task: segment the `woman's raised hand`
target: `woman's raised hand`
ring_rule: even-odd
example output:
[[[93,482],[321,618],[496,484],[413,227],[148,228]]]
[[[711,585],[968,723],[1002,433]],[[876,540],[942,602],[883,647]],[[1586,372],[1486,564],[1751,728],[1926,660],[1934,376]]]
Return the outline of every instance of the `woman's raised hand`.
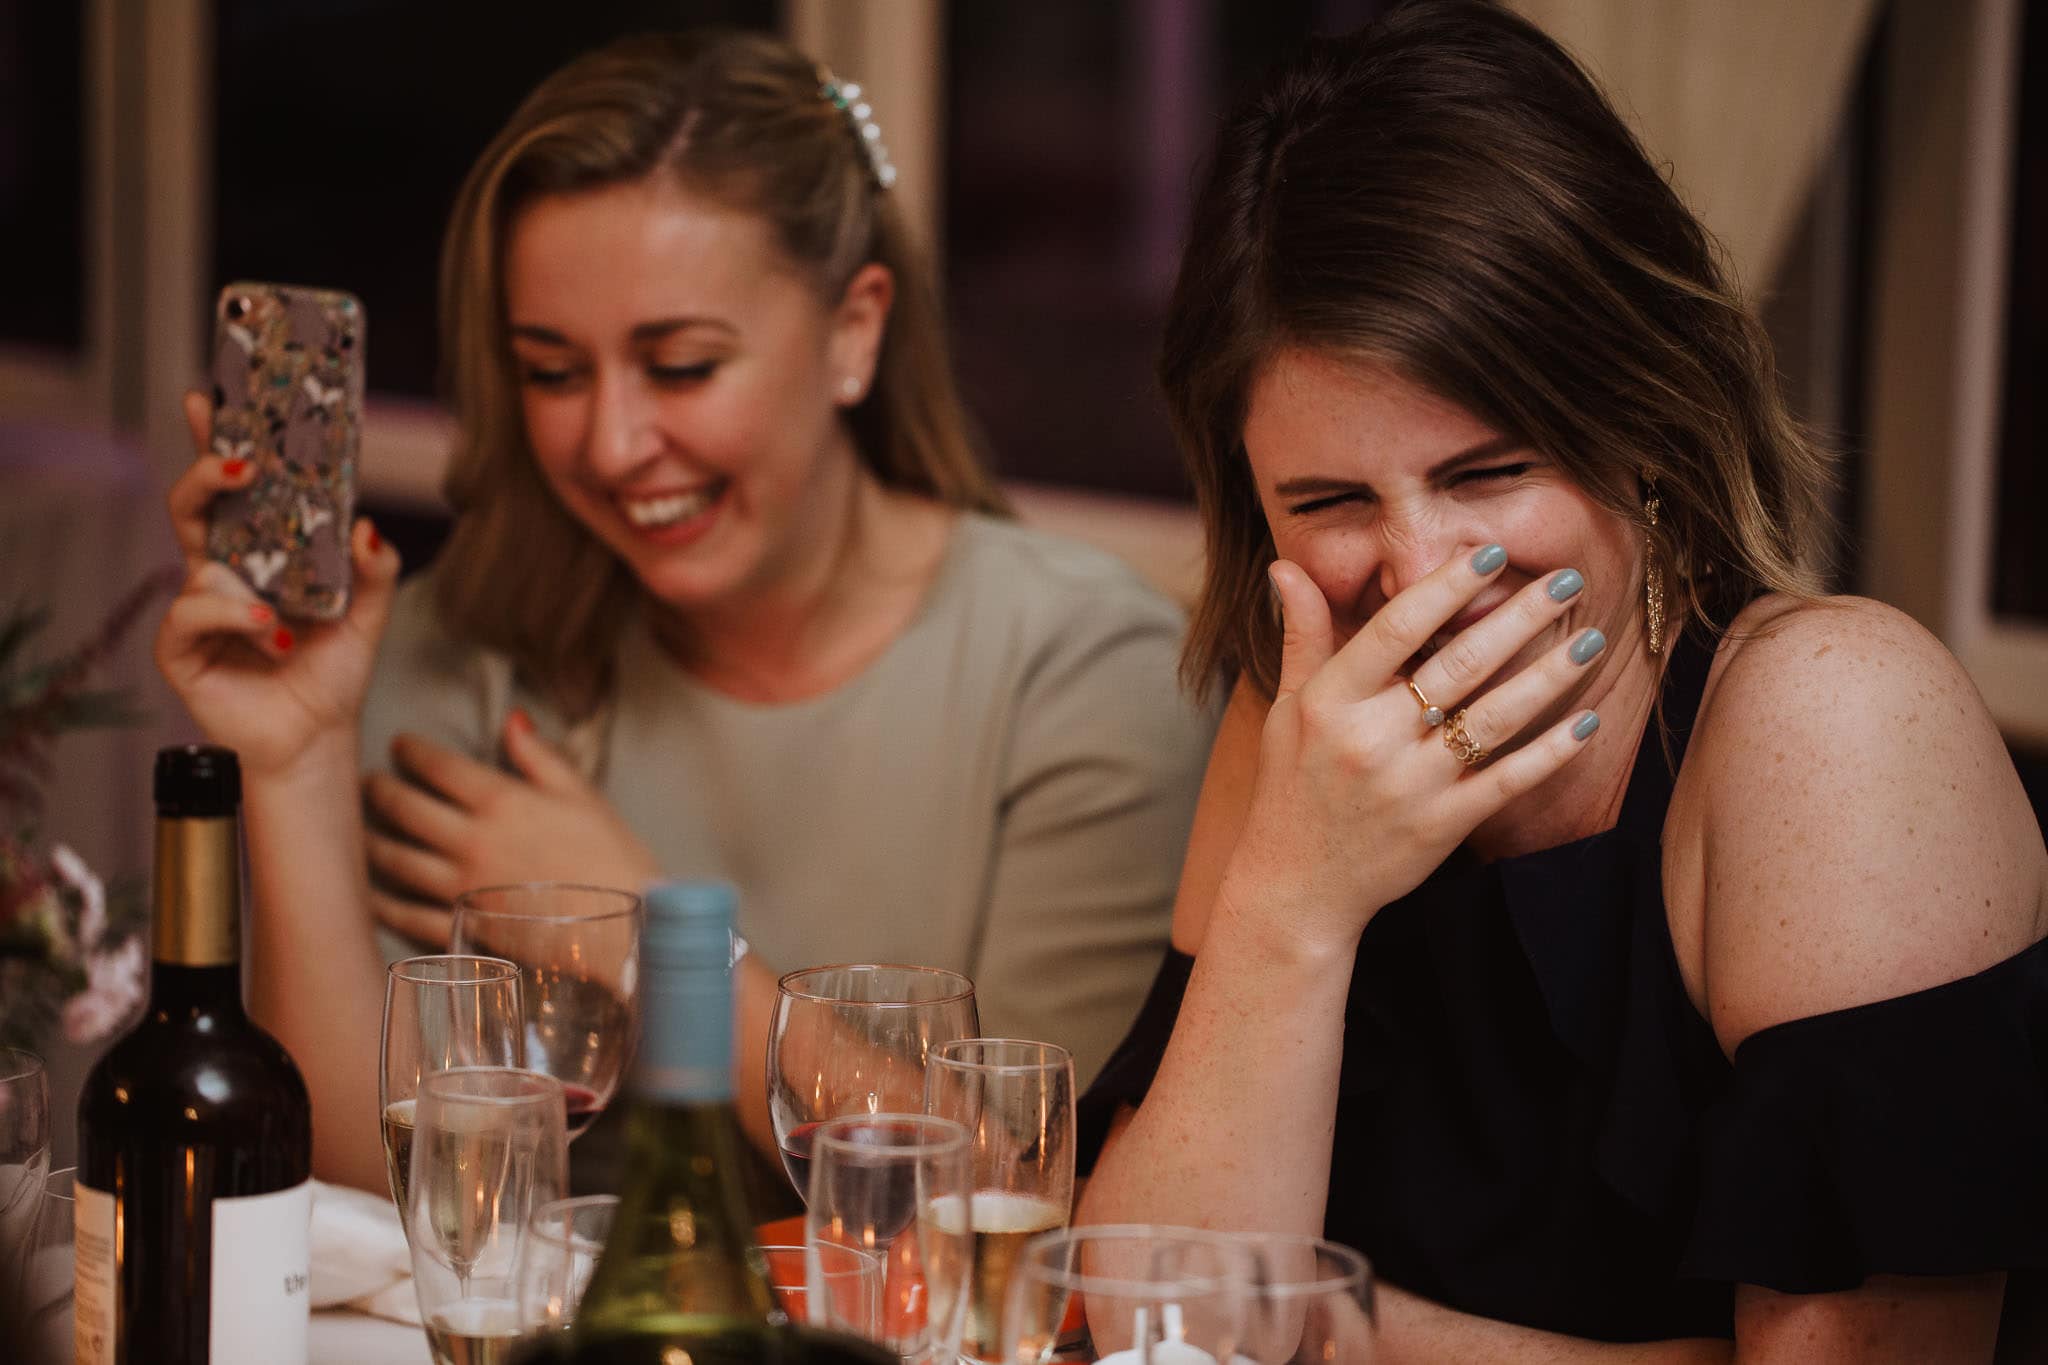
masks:
[[[207,557],[207,510],[216,495],[251,483],[255,472],[249,460],[221,457],[210,449],[212,410],[204,394],[187,393],[185,411],[198,457],[171,487],[168,500],[173,526],[187,566],[187,579],[158,629],[155,662],[209,740],[235,748],[245,769],[260,773],[282,772],[323,737],[354,747],[354,728],[388,612],[400,562],[396,550],[382,542],[367,520],[358,519],[350,534],[353,580],[349,612],[334,624],[287,625],[230,569]]]
[[[1545,780],[1578,754],[1598,723],[1591,712],[1574,712],[1526,742],[1483,762],[1469,765],[1444,742],[1443,728],[1430,726],[1402,668],[1500,572],[1507,558],[1498,545],[1463,551],[1385,604],[1352,639],[1337,648],[1328,603],[1299,566],[1278,560],[1269,572],[1285,619],[1281,679],[1263,732],[1259,765],[1245,824],[1223,879],[1219,902],[1279,927],[1308,952],[1345,951],[1381,907],[1416,887],[1484,820]],[[1579,580],[1562,570],[1529,585],[1436,650],[1414,671],[1412,682],[1431,704],[1450,714],[1564,612]],[[1556,647],[1473,702],[1461,719],[1465,736],[1485,751],[1506,744],[1564,696],[1604,643],[1597,630]]]

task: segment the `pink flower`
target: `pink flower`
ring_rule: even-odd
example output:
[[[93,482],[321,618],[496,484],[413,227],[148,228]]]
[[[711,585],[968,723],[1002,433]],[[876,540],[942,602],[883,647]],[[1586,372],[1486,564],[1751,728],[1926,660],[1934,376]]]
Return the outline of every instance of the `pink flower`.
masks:
[[[107,1035],[125,1021],[144,998],[145,953],[140,937],[130,937],[109,951],[90,953],[86,963],[88,987],[66,1003],[61,1014],[65,1037],[75,1044],[89,1043]]]

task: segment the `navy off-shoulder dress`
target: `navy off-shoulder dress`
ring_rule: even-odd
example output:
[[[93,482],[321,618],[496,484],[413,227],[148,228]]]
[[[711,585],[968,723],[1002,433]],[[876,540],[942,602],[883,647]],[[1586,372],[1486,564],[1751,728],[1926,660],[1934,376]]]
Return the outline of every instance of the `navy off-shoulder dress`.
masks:
[[[1667,670],[1662,704],[1670,742],[1645,734],[1616,828],[1563,846],[1487,864],[1460,853],[1371,921],[1360,942],[1349,1002],[1324,1235],[1362,1250],[1386,1280],[1462,1311],[1587,1338],[1622,1342],[1732,1334],[1732,1287],[1743,1282],[1790,1292],[1840,1291],[1878,1273],[1942,1275],[2048,1267],[2048,940],[1973,976],[1917,993],[1768,1028],[1741,1044],[1731,1064],[1682,988],[1661,891],[1660,838],[1677,765],[1701,699],[1714,642],[1687,637]],[[1165,1049],[1194,960],[1176,952],[1165,962],[1139,1018],[1080,1106],[1086,1164],[1119,1104],[1141,1104]]]

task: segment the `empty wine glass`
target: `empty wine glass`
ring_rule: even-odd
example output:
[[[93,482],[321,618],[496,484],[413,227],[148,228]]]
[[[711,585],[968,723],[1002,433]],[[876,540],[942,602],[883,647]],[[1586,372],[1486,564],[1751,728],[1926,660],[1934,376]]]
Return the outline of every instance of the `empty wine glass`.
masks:
[[[17,1320],[23,1286],[21,1280],[31,1250],[48,1174],[52,1131],[45,1068],[40,1056],[17,1048],[0,1048],[0,1323]]]
[[[1234,1363],[1258,1272],[1256,1251],[1223,1235],[1192,1229],[1146,1225],[1112,1225],[1068,1229],[1040,1235],[1026,1244],[1017,1257],[1004,1311],[1002,1359],[1022,1365],[1049,1360],[1116,1361],[1123,1365],[1203,1365],[1204,1360]],[[1070,1310],[1077,1297],[1084,1308],[1082,1322],[1070,1322]]]
[[[519,1273],[521,1317],[527,1331],[539,1334],[569,1329],[610,1233],[619,1201],[617,1195],[592,1195],[551,1201],[538,1207],[531,1217]]]
[[[821,1291],[830,1301],[815,1313],[811,1311],[807,1248],[800,1245],[761,1245],[771,1291],[783,1312],[795,1323],[831,1328],[870,1340],[881,1337],[882,1260],[874,1254],[844,1246],[821,1244],[815,1250]]]
[[[498,1066],[517,1067],[523,1064],[523,1034],[518,967],[505,959],[441,953],[401,960],[388,967],[380,1046],[381,1063],[379,1093],[381,1128],[392,1195],[402,1212],[405,1207],[417,1092],[422,1075],[452,1067]]]
[[[428,1340],[439,1365],[472,1365],[497,1359],[525,1335],[518,1299],[517,1275],[529,1220],[535,1208],[565,1195],[567,1182],[567,1139],[561,1082],[535,1071],[512,1068],[452,1068],[423,1076],[417,1096],[407,1215],[415,1287]]]
[[[474,890],[456,898],[451,927],[451,951],[503,957],[519,966],[526,1031],[523,1065],[556,1077],[564,1085],[571,1140],[587,1129],[614,1096],[638,1035],[638,958],[642,905],[639,896],[623,891],[564,883],[530,883]]]
[[[854,1335],[863,1334],[860,1322],[844,1320],[827,1275],[848,1250],[875,1257],[880,1266],[882,1292],[879,1331],[863,1333],[894,1350],[907,1365],[956,1365],[965,1314],[971,1251],[963,1210],[968,1193],[967,1130],[950,1120],[922,1114],[888,1113],[829,1120],[814,1133],[805,1226],[807,1303],[811,1324]]]
[[[1237,1354],[1251,1365],[1371,1365],[1374,1347],[1371,1277],[1365,1257],[1353,1250],[1318,1238],[1266,1233],[1239,1233],[1233,1238],[1257,1251],[1258,1272]]]
[[[972,1038],[942,1043],[933,1048],[926,1070],[926,1111],[962,1123],[968,1134],[971,1191],[965,1220],[972,1235],[974,1264],[962,1351],[970,1359],[991,1363],[999,1357],[1005,1294],[1017,1252],[1033,1235],[1067,1226],[1072,1207],[1075,1163],[1075,1085],[1071,1055],[1058,1045],[1021,1040]]]
[[[935,1045],[980,1032],[972,982],[959,973],[928,967],[868,964],[815,967],[782,976],[770,1028],[767,1063],[771,1122],[786,1171],[801,1199],[808,1189],[812,1141],[819,1124],[838,1117],[886,1112],[923,1112],[926,1060]]]

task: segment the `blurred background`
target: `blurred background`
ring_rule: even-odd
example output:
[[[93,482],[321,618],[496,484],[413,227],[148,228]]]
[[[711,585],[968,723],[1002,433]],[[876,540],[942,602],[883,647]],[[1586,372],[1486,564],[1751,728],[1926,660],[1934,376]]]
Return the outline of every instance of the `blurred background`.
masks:
[[[896,188],[939,263],[965,388],[1026,517],[1110,546],[1183,601],[1199,581],[1199,540],[1151,371],[1196,165],[1230,92],[1304,34],[1350,29],[1386,8],[1384,0],[603,0],[0,0],[0,603],[48,606],[50,650],[88,638],[120,592],[172,557],[160,491],[190,454],[177,399],[201,374],[213,293],[236,277],[342,286],[364,298],[371,320],[371,382],[361,475],[365,509],[419,567],[443,533],[438,484],[450,430],[435,400],[434,273],[441,229],[461,173],[528,88],[574,54],[625,32],[710,21],[779,30],[867,89],[902,177]],[[1714,233],[1772,330],[1793,406],[1843,450],[1833,581],[1912,613],[1962,658],[2008,737],[2040,804],[2048,731],[2048,413],[2048,0],[1513,0],[1585,62]],[[141,873],[149,851],[148,753],[187,732],[147,664],[150,616],[116,656],[110,678],[138,688],[151,718],[136,729],[64,739],[42,824],[108,876]],[[56,1083],[67,1097],[88,1059],[58,1046]],[[55,1164],[69,1162],[68,1113]]]

